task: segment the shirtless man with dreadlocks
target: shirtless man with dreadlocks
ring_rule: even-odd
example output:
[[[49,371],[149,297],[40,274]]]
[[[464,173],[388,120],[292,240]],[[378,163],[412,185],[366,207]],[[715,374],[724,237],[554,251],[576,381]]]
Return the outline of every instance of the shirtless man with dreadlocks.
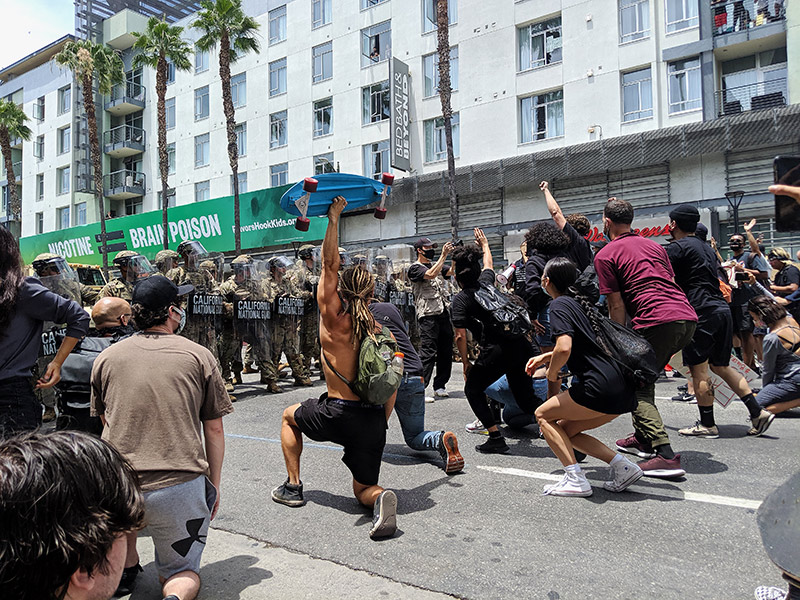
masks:
[[[328,224],[322,247],[322,269],[318,286],[317,298],[320,311],[320,337],[327,390],[321,397],[290,406],[283,412],[281,438],[288,479],[271,493],[275,502],[294,507],[305,504],[299,470],[304,435],[315,441],[330,441],[344,446],[343,461],[353,474],[353,492],[362,505],[373,508],[373,523],[369,534],[372,539],[392,536],[396,530],[397,497],[393,491],[384,489],[377,485],[386,435],[387,420],[393,406],[393,400],[382,406],[375,406],[361,401],[344,380],[355,381],[361,339],[378,328],[369,309],[369,302],[374,293],[374,280],[369,272],[355,266],[346,268],[339,277],[338,227],[340,214],[348,203],[342,196],[335,198],[328,212]]]

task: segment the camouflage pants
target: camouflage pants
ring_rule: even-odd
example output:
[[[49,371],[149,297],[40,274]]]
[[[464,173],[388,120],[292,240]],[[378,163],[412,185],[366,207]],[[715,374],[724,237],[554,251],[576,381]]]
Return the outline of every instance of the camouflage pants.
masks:
[[[406,323],[410,340],[416,351],[419,352],[421,344],[419,328],[419,324],[414,313],[409,315],[404,315],[404,319]]]
[[[307,375],[309,373],[313,357],[319,359],[320,355],[319,336],[319,314],[315,306],[312,312],[307,313],[302,317],[300,327],[300,352],[303,357],[303,364]]]
[[[278,379],[276,365],[278,361],[273,361],[271,353],[271,347],[270,332],[266,327],[260,328],[256,331],[243,332],[240,339],[248,344],[244,359],[245,364],[255,363],[258,367],[260,371],[262,380],[275,381]]]
[[[298,352],[298,345],[299,343],[296,320],[292,319],[283,319],[279,318],[273,321],[272,334],[272,359],[275,364],[279,364],[282,353],[285,353],[294,378],[299,378],[307,376],[303,363],[303,355]]]
[[[218,354],[221,366],[221,374],[223,379],[227,380],[232,377],[232,372],[240,372],[242,368],[241,357],[241,341],[236,335],[232,326],[225,326],[222,330],[217,345]]]

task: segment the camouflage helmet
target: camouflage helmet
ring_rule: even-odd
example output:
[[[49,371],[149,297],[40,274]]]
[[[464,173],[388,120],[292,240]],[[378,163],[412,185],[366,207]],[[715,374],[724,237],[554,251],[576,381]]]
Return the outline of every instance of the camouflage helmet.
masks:
[[[127,265],[131,258],[134,258],[141,255],[139,253],[129,250],[124,250],[117,253],[112,261],[114,265],[120,266]]]
[[[178,259],[180,256],[176,251],[167,249],[165,249],[158,252],[155,256],[154,262],[158,265],[162,263],[167,259]]]
[[[314,244],[303,244],[298,250],[298,257],[302,259],[309,259],[313,258],[313,252],[315,248]]]
[[[63,260],[63,257],[57,254],[47,253],[40,253],[34,260],[31,264],[36,272],[39,273],[43,269],[48,266],[49,263],[57,261],[59,259]]]
[[[232,265],[241,264],[251,264],[254,262],[252,257],[248,254],[242,254],[233,259],[231,262]]]
[[[185,240],[180,243],[177,248],[177,253],[182,256],[186,256],[192,254],[196,254],[201,256],[205,256],[208,254],[205,248],[199,241],[193,240]]]
[[[34,262],[41,261],[49,261],[54,259],[63,258],[61,255],[50,253],[40,253],[34,260]]]
[[[205,260],[199,264],[199,267],[203,269],[214,270],[216,270],[217,267],[213,260]]]

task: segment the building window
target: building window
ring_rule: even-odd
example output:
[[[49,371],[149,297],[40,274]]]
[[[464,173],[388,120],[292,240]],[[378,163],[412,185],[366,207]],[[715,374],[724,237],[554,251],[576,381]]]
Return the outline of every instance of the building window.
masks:
[[[71,127],[67,126],[57,130],[57,154],[62,154],[67,152],[70,150],[71,138]]]
[[[270,173],[271,187],[286,185],[288,180],[288,163],[282,163],[270,166]]]
[[[312,48],[312,82],[315,83],[332,78],[332,42],[328,42]]]
[[[423,0],[422,4],[423,24],[423,34],[438,29],[436,9],[437,0]],[[450,26],[457,23],[457,4],[456,0],[448,0],[448,18]]]
[[[210,199],[210,183],[207,179],[206,181],[196,182],[194,188],[195,202],[200,202],[205,201]]]
[[[319,137],[331,134],[333,131],[333,116],[332,97],[314,102],[313,111],[314,115],[313,124],[313,137]]]
[[[271,97],[286,93],[287,89],[287,70],[286,63],[287,59],[285,58],[271,62],[269,65],[269,95]]]
[[[168,174],[171,175],[175,174],[176,170],[176,146],[174,142],[167,144],[168,171]]]
[[[268,13],[269,29],[269,44],[271,45],[285,40],[287,33],[286,27],[287,21],[286,4],[273,10]]]
[[[130,215],[141,214],[143,211],[143,201],[140,196],[137,198],[130,198],[125,200],[125,216]]]
[[[209,67],[209,52],[206,50],[201,50],[199,47],[195,46],[195,74],[207,71]]]
[[[176,206],[175,188],[169,188],[167,193],[168,199],[168,208]],[[162,197],[162,193],[160,190],[157,194],[157,210],[163,210]]]
[[[620,44],[645,38],[649,36],[649,0],[619,0],[619,12]]]
[[[36,120],[43,121],[45,118],[45,97],[41,95],[37,100],[33,108],[33,115]]]
[[[287,111],[285,110],[270,115],[270,148],[275,148],[282,147],[287,145],[288,123]]]
[[[236,125],[234,130],[236,138],[237,150],[238,156],[242,157],[247,155],[247,128],[246,123],[242,123]]]
[[[726,61],[721,63],[721,90],[717,93],[720,103],[720,114],[735,114],[739,112],[762,108],[771,108],[785,104],[788,97],[787,80],[787,47],[782,47]]]
[[[701,83],[700,62],[699,57],[685,60],[669,63],[668,68],[669,103],[669,112],[674,113],[701,108],[702,104],[701,95]]]
[[[86,220],[86,209],[87,207],[86,202],[82,202],[75,205],[75,225],[85,225],[87,221]]]
[[[36,226],[36,233],[39,234],[43,233],[43,212],[37,212],[35,216]]]
[[[435,162],[447,159],[447,152],[444,117],[437,118],[424,121],[425,151],[425,162]],[[457,158],[460,153],[459,135],[460,125],[459,113],[453,113],[451,120],[452,128],[452,136],[454,156]]]
[[[165,99],[165,111],[166,129],[169,130],[174,129],[176,125],[176,118],[175,97]]]
[[[698,0],[665,0],[666,8],[666,32],[673,32],[692,27],[698,26]]]
[[[40,160],[44,158],[44,134],[39,136],[38,135],[34,144],[33,151],[34,157]]]
[[[247,193],[247,172],[239,172],[237,175],[240,194]],[[235,193],[233,185],[233,177],[231,174],[230,179],[230,186],[231,190],[230,194],[234,195]]]
[[[231,77],[231,92],[233,104],[236,109],[246,105],[246,73],[244,72]]]
[[[194,95],[194,115],[195,121],[209,117],[209,86],[203,86],[203,87],[196,89]]]
[[[58,229],[62,230],[71,227],[70,218],[70,207],[68,206],[57,209]]]
[[[58,111],[57,111],[59,115],[64,114],[70,112],[71,106],[71,86],[66,86],[59,89],[58,92]]]
[[[368,144],[363,146],[363,170],[364,176],[379,180],[383,172],[389,170],[389,141],[385,140],[376,143]]]
[[[175,65],[171,60],[167,59],[167,69],[166,84],[169,85],[175,82]]]
[[[564,132],[563,91],[558,90],[551,92],[527,97],[520,100],[521,143],[563,136]]]
[[[44,175],[45,174],[41,173],[36,175],[36,197],[37,201],[43,200],[45,195],[45,190]]]
[[[362,54],[361,59],[361,66],[366,67],[389,59],[391,55],[391,22],[387,21],[361,30],[361,50]]]
[[[368,87],[362,88],[362,104],[363,124],[368,124],[390,119],[390,89],[388,80]]]
[[[332,0],[312,0],[312,29],[320,27],[331,22],[332,18]]]
[[[56,187],[56,191],[57,195],[66,194],[70,192],[70,167],[69,166],[57,169]]]
[[[653,117],[652,89],[651,68],[647,68],[622,74],[623,118],[624,122]]]
[[[318,175],[326,173],[332,173],[336,171],[334,164],[334,153],[328,153],[317,155],[313,157],[314,167],[314,174]]]
[[[424,97],[426,98],[438,95],[440,78],[439,73],[439,54],[436,52],[423,57],[423,67]],[[450,67],[451,91],[458,91],[458,46],[450,48]]]
[[[562,58],[562,44],[561,17],[529,25],[518,29],[519,45],[519,71],[525,71],[560,62]]]
[[[369,9],[370,8],[386,1],[388,0],[361,0],[361,10]]]
[[[195,137],[195,168],[199,167],[208,166],[210,159],[210,145],[209,134],[206,133]]]

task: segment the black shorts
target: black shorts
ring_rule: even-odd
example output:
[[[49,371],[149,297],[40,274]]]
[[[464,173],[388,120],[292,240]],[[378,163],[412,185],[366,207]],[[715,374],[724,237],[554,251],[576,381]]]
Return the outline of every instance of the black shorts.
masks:
[[[730,309],[732,318],[733,332],[736,333],[752,333],[754,329],[754,322],[747,308],[747,304],[741,305],[735,305],[731,304]]]
[[[324,395],[319,398],[312,398],[301,403],[294,413],[294,418],[301,432],[311,439],[317,441],[328,441],[344,446],[344,452],[342,460],[351,472],[355,481],[364,485],[376,485],[378,481],[383,451],[386,441],[387,424],[384,407],[365,403],[338,399]]]
[[[683,350],[683,364],[687,366],[699,365],[707,361],[711,366],[724,367],[729,365],[732,347],[733,325],[730,311],[724,307],[707,314],[699,314],[698,324],[691,341]]]

